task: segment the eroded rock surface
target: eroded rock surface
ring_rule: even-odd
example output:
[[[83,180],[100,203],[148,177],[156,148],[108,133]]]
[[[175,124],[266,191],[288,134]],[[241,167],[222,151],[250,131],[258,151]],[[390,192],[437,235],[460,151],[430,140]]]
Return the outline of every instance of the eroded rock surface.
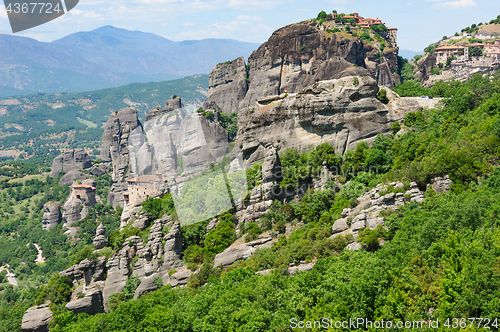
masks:
[[[246,79],[247,73],[244,57],[240,57],[228,63],[220,64],[211,70],[209,77],[209,94],[203,105],[203,109],[208,109],[219,110],[224,113],[238,112],[238,106],[240,101],[244,98],[248,88]]]
[[[29,308],[25,313],[23,317],[22,322],[21,328],[23,332],[45,332],[49,331],[49,324],[53,319],[53,315],[49,308],[50,302],[42,305]]]
[[[62,217],[59,203],[55,202],[51,202],[44,204],[43,209],[44,212],[42,218],[42,229],[47,231],[55,227],[62,221]]]
[[[92,165],[89,155],[81,147],[76,149],[67,151],[63,153],[55,158],[52,164],[52,170],[50,174],[51,177],[56,178],[61,170],[66,173],[70,171],[77,171],[81,169],[87,169],[93,166]]]
[[[409,100],[401,100],[392,93],[389,104],[385,105],[376,98],[379,88],[374,79],[367,77],[350,76],[339,79],[319,82],[302,89],[299,93],[287,96],[283,95],[265,98],[254,104],[239,114],[238,121],[239,126],[236,143],[236,147],[241,147],[246,167],[257,161],[264,159],[267,148],[273,146],[282,151],[287,148],[297,148],[299,152],[303,152],[322,143],[326,142],[332,145],[337,153],[343,153],[348,149],[354,149],[357,143],[361,141],[373,142],[378,134],[389,134],[391,123],[403,119],[408,112],[422,109],[416,102]]]

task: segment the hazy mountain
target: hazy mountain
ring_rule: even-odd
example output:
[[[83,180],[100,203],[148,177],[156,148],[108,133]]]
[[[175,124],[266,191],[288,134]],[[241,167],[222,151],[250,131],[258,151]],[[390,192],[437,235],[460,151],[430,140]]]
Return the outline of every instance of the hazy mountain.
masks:
[[[413,59],[415,55],[422,55],[425,53],[422,51],[418,52],[420,51],[404,50],[399,50],[398,55],[409,60]]]
[[[175,42],[153,34],[116,28],[111,26],[105,26],[92,31],[75,33],[50,43],[41,42],[28,38],[0,34],[0,96],[27,94],[38,92],[74,92],[113,87],[135,82],[163,81],[201,73],[208,74],[217,63],[233,59],[239,56],[247,57],[260,45],[225,39],[212,39]]]

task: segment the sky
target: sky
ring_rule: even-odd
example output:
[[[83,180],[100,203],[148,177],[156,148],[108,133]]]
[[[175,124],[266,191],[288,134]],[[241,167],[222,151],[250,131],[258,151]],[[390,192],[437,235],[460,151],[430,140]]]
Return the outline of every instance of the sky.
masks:
[[[289,24],[316,17],[321,10],[328,12],[335,11],[348,13],[357,12],[363,17],[380,18],[389,27],[398,27],[398,46],[404,50],[421,51],[428,45],[441,39],[444,35],[449,36],[474,23],[487,22],[500,15],[500,1],[496,0],[392,0],[384,1],[362,0],[324,0],[314,1],[292,0],[100,0],[80,0],[77,6],[65,15],[43,25],[15,34],[36,39],[40,41],[52,41],[79,31],[89,31],[105,25],[111,25],[122,28],[153,33],[174,41],[211,38],[225,38],[258,43],[264,43],[276,29]],[[12,34],[4,6],[0,4],[0,33]]]

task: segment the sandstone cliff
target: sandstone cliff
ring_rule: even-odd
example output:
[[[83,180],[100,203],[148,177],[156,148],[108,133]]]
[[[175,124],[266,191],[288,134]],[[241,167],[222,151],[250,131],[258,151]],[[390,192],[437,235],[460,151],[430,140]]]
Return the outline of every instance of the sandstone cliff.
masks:
[[[221,112],[228,113],[237,112],[239,103],[244,98],[248,88],[246,78],[248,74],[244,58],[240,57],[228,63],[224,63],[217,66],[212,70],[209,76],[209,94],[203,106],[206,109],[220,110]]]
[[[355,148],[356,144],[361,141],[372,142],[379,133],[389,133],[391,124],[395,121],[403,119],[407,112],[422,109],[417,103],[410,100],[403,100],[389,92],[390,102],[387,106],[383,104],[376,98],[379,88],[375,80],[370,77],[348,77],[316,83],[299,91],[299,93],[286,96],[285,95],[263,98],[239,114],[238,119],[239,126],[236,142],[236,147],[241,149],[247,167],[254,162],[263,159],[267,148],[273,145],[281,150],[288,148],[296,148],[301,152],[325,142],[329,143],[334,147],[336,152],[343,154],[346,150]]]
[[[135,129],[141,125],[137,116],[137,109],[128,107],[120,110],[111,115],[106,124],[103,136],[101,151],[101,160],[106,163],[112,163],[113,167],[112,177],[113,183],[108,196],[107,203],[115,207],[119,205],[123,207],[124,203],[123,192],[127,191],[126,172],[129,168],[129,159],[128,142],[129,134]]]
[[[50,202],[45,204],[44,203],[43,210],[44,212],[42,218],[42,225],[43,223],[42,229],[47,231],[55,227],[61,222],[62,218],[60,207],[59,203],[55,202]]]
[[[377,42],[367,43],[358,38],[344,32],[340,33],[331,33],[332,23],[325,23],[319,27],[317,22],[304,21],[286,26],[275,31],[266,43],[261,45],[248,59],[248,73],[243,72],[244,64],[241,58],[214,68],[210,75],[209,95],[204,105],[205,109],[219,109],[225,112],[241,111],[263,97],[285,93],[295,93],[300,89],[319,81],[335,79],[348,76],[369,76],[377,80],[378,84],[389,87],[393,87],[399,78],[393,72],[397,67],[397,50],[388,39],[384,41],[386,46],[383,51]],[[247,91],[243,80],[245,73],[249,83]]]

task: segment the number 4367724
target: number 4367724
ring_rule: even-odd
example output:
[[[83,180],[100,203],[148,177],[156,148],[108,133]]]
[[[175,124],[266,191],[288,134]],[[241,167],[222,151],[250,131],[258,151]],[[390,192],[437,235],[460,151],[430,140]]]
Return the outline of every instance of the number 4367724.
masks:
[[[21,13],[28,14],[26,13],[37,14],[48,14],[59,13],[64,10],[60,8],[60,3],[57,3],[54,7],[52,3],[9,3],[6,8],[6,12],[11,13],[17,13],[15,14]]]

